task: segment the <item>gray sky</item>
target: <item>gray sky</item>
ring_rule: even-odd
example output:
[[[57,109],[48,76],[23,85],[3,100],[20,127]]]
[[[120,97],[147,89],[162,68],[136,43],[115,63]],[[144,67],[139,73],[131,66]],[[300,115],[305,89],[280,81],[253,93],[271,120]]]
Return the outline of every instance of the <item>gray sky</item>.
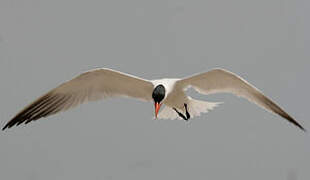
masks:
[[[164,77],[181,77],[218,67],[225,68],[240,75],[253,84],[274,100],[310,131],[309,108],[310,27],[309,14],[310,0],[236,0],[232,1],[212,0],[129,0],[82,1],[78,0],[0,0],[0,80],[1,84],[0,103],[1,127],[23,107],[44,93],[83,71],[98,67],[106,67],[133,74],[148,79],[154,79]],[[33,180],[92,179],[116,180],[121,179],[145,180],[172,179],[184,180],[193,179],[204,179],[220,180],[224,179],[249,180],[271,179],[276,180],[310,180],[310,137],[280,117],[271,114],[246,101],[227,94],[206,96],[189,91],[192,96],[206,100],[226,102],[218,108],[198,118],[192,119],[188,124],[181,121],[153,120],[154,105],[130,99],[111,99],[81,106],[68,112],[63,113],[3,132],[0,136],[1,148],[0,174],[2,179],[10,180],[21,179]]]

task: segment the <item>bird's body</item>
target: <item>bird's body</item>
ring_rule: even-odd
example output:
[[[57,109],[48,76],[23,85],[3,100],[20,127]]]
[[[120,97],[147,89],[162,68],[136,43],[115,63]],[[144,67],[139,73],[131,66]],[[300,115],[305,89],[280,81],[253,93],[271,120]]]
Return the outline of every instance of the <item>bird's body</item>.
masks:
[[[85,102],[99,100],[108,97],[122,96],[136,98],[141,100],[153,102],[155,107],[155,117],[161,119],[175,119],[177,118],[187,120],[192,117],[198,116],[202,113],[207,112],[217,106],[220,103],[215,103],[197,100],[186,95],[186,90],[191,87],[200,93],[206,95],[216,93],[231,93],[245,98],[270,112],[278,114],[303,130],[305,130],[302,126],[283,110],[253,86],[238,76],[228,71],[221,69],[216,69],[181,79],[162,79],[149,81],[141,78],[113,70],[103,68],[89,71],[84,73],[69,81],[64,83],[42,96],[25,108],[3,127],[3,130],[22,123],[27,123],[63,111],[67,110]],[[160,113],[159,111],[162,104],[166,105]]]
[[[160,79],[156,80],[151,81],[156,88],[159,84],[164,86],[166,91],[164,100],[161,102],[166,106],[158,115],[158,119],[169,119],[173,120],[178,118],[183,119],[172,109],[175,108],[184,114],[186,113],[184,106],[184,103],[188,105],[189,112],[192,116],[193,117],[198,116],[202,113],[205,113],[217,106],[217,105],[221,103],[216,103],[196,100],[191,98],[190,96],[186,95],[186,89],[184,89],[176,83],[182,79]]]

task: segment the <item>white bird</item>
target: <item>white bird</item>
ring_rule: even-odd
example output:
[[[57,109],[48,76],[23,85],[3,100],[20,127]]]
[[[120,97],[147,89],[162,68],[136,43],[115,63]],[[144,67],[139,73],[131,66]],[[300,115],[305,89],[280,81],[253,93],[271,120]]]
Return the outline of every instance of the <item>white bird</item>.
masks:
[[[177,118],[187,120],[191,117],[199,116],[202,113],[207,112],[217,106],[220,103],[213,103],[204,101],[196,100],[186,95],[186,91],[190,86],[200,93],[206,95],[216,93],[231,93],[235,95],[243,97],[270,112],[278,114],[304,131],[306,130],[287,113],[253,86],[238,76],[226,70],[220,69],[215,69],[208,72],[198,74],[181,79],[163,79],[150,81],[110,69],[103,68],[92,70],[84,73],[69,81],[64,83],[42,96],[26,107],[4,126],[3,130],[22,123],[26,124],[32,121],[63,111],[67,110],[85,102],[98,100],[109,97],[121,96],[126,97],[137,98],[141,100],[150,101],[154,103],[155,109],[155,117],[161,119],[175,119]],[[160,108],[163,103],[166,107],[159,113]]]

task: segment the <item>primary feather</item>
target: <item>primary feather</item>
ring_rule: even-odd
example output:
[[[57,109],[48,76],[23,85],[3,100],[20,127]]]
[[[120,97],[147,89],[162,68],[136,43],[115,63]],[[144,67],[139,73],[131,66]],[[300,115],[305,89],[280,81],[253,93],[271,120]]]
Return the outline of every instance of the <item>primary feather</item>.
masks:
[[[46,117],[59,112],[67,110],[85,102],[99,100],[107,97],[122,96],[136,98],[147,101],[151,101],[152,99],[151,95],[153,88],[153,84],[149,81],[130,75],[109,69],[96,69],[84,73],[69,81],[62,84],[36,100],[19,113],[3,127],[3,130],[22,123],[28,123],[39,118]]]

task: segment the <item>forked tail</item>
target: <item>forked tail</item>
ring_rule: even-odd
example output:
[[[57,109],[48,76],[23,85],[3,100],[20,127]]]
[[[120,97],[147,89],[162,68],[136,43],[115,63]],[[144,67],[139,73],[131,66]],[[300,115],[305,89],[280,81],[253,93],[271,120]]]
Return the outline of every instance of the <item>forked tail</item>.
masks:
[[[189,114],[190,114],[191,118],[202,115],[200,114],[202,113],[206,113],[213,109],[219,105],[223,103],[221,102],[210,102],[199,100],[194,99],[190,97],[189,96],[189,101],[187,102]],[[165,106],[163,110],[159,113],[158,118],[159,119],[170,119],[172,120],[177,119],[181,119],[177,113],[171,107]],[[178,109],[179,111],[184,113],[185,115],[185,109]]]
[[[188,110],[192,117],[200,116],[202,112],[203,113],[206,113],[213,109],[223,103],[221,102],[210,102],[199,100],[195,100],[197,99],[190,98],[188,105],[189,106]]]

